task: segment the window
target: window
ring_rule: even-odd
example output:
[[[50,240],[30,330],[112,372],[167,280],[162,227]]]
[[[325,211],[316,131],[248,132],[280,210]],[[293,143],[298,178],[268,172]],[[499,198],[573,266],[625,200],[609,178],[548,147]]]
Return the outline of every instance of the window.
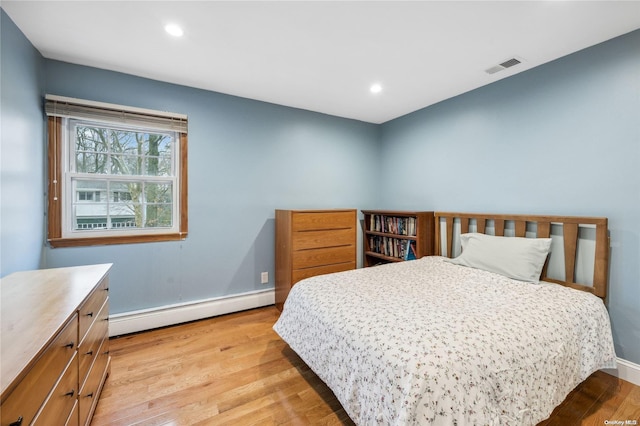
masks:
[[[94,200],[94,196],[95,194],[95,199],[96,201],[100,201],[100,192],[84,191],[77,191],[77,197],[78,201],[92,201]]]
[[[113,194],[113,200],[114,202],[125,201],[130,201],[132,200],[131,196],[132,197],[130,192],[124,192],[114,191]]]
[[[187,238],[187,154],[186,117],[177,115],[47,95],[46,110],[49,122],[48,240],[53,247],[177,240]]]

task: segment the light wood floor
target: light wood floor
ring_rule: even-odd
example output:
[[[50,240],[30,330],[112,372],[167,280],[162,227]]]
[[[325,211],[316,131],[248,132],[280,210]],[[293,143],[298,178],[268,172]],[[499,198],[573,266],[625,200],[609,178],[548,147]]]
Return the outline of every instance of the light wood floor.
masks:
[[[142,333],[111,339],[112,368],[99,403],[91,425],[354,425],[332,393],[284,342],[270,329],[280,313],[273,307],[267,307]],[[640,387],[598,371],[570,394],[543,425],[605,425],[605,420],[634,421],[640,426]]]

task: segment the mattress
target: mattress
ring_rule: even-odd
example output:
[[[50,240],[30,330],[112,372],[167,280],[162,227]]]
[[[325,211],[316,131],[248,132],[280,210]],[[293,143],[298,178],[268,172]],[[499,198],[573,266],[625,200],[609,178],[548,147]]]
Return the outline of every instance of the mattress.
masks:
[[[296,284],[292,289],[274,329],[303,360],[332,390],[354,422],[359,425],[475,424],[492,425],[505,424],[534,425],[548,417],[573,388],[598,369],[615,367],[615,356],[609,317],[602,300],[591,294],[548,283],[527,283],[510,279],[494,273],[448,263],[442,257],[430,256],[414,261],[390,264],[309,278]]]

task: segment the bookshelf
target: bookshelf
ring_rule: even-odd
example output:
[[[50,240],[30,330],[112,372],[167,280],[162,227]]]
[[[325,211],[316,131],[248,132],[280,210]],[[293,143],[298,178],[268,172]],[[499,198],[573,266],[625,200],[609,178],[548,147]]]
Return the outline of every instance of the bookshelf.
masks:
[[[434,254],[434,211],[398,211],[376,210],[363,210],[364,220],[364,233],[363,240],[364,266],[369,267],[384,263],[397,262],[415,259]]]

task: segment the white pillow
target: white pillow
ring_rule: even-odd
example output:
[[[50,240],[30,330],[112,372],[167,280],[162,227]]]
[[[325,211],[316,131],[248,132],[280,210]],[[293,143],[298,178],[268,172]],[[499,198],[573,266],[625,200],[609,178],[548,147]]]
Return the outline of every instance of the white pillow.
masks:
[[[529,282],[538,282],[551,245],[551,238],[500,237],[478,233],[468,233],[460,235],[462,252],[458,257],[446,260],[452,263],[493,272],[518,280]]]

